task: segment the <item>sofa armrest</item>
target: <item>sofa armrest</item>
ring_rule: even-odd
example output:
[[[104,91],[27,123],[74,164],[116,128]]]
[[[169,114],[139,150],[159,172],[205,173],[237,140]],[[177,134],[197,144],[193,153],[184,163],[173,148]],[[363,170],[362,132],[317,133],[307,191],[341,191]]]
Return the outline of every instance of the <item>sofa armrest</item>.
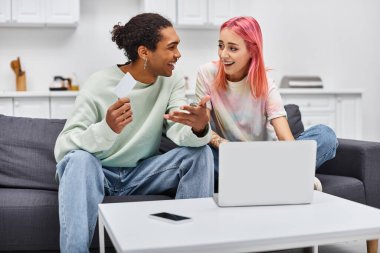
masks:
[[[362,181],[364,186],[367,204],[375,207],[380,208],[380,143],[376,142],[363,141],[346,139],[338,139],[339,144],[335,158],[322,165],[316,172],[322,174],[336,175],[356,178]]]

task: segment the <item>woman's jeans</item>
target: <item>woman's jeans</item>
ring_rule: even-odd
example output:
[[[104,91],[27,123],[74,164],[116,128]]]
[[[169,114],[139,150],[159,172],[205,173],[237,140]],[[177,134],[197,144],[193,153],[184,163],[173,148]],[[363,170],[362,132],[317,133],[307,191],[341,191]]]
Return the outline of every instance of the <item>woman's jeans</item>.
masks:
[[[317,143],[316,166],[316,170],[325,162],[335,157],[336,151],[338,144],[337,138],[335,133],[330,127],[323,125],[319,124],[309,128],[297,137],[296,140],[315,140]],[[212,148],[214,159],[215,179],[218,179],[219,169],[219,154],[217,149]]]
[[[57,165],[57,174],[59,181],[59,194],[60,244],[61,252],[77,253],[88,252],[96,224],[98,211],[98,204],[102,202],[105,195],[119,196],[124,195],[138,195],[159,194],[169,190],[176,190],[176,198],[196,198],[212,196],[214,191],[214,169],[211,149],[207,145],[199,148],[191,148],[183,147],[174,149],[162,155],[155,156],[142,161],[135,168],[120,168],[102,167],[100,160],[88,152],[80,150],[75,150],[67,154]]]

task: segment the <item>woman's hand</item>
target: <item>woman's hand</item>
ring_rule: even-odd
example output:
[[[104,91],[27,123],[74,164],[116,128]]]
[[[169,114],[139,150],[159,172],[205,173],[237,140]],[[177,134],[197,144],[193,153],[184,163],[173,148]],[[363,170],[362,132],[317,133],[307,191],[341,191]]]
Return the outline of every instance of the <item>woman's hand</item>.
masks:
[[[125,126],[129,124],[133,120],[131,107],[130,100],[129,98],[121,98],[109,107],[107,111],[106,117],[106,121],[109,126],[114,132],[118,134],[122,131]]]
[[[208,108],[207,110],[206,103],[210,100],[210,96],[205,96],[198,104],[192,105],[188,105],[180,107],[181,111],[173,111],[168,114],[164,114],[164,118],[175,122],[190,126],[193,132],[198,136],[204,136],[206,130],[208,126],[210,118],[210,112]]]
[[[216,149],[219,149],[220,144],[226,142],[227,142],[229,141],[221,137],[216,133],[213,131],[212,130],[212,134],[211,141],[210,140],[209,144]]]

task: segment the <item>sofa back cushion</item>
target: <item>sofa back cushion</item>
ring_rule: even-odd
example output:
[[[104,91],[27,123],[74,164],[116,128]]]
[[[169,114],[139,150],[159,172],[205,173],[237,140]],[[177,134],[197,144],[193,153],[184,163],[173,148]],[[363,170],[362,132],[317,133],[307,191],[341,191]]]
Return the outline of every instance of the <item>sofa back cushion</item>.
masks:
[[[289,125],[289,126],[294,137],[297,138],[300,134],[304,132],[304,126],[302,122],[301,113],[299,109],[298,105],[292,104],[288,104],[284,106],[287,113],[287,117]]]
[[[54,156],[54,147],[57,137],[62,130],[66,120],[52,119],[38,119],[15,117],[0,115],[0,187],[7,188],[14,188],[37,189],[58,190],[58,185],[54,179],[56,167],[56,162]],[[301,119],[301,115],[297,105],[289,104],[284,107],[287,112],[289,124],[293,135],[296,137],[304,131],[304,128]],[[161,142],[160,153],[164,153],[176,147],[172,141],[163,136]]]
[[[0,115],[0,187],[11,188],[41,189],[54,190],[58,190],[58,185],[54,179],[56,167],[56,162],[54,156],[54,146],[58,135],[63,128],[66,120],[52,119],[38,119],[15,117]]]

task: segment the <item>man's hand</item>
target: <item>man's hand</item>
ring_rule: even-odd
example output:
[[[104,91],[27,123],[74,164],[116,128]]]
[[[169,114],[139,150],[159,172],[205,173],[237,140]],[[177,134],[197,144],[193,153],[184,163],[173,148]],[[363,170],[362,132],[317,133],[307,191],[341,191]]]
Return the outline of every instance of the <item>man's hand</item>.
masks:
[[[122,131],[124,127],[130,123],[133,119],[132,118],[132,112],[131,108],[130,99],[128,98],[121,98],[109,107],[107,111],[106,117],[106,121],[109,126],[114,132],[118,134]]]
[[[191,127],[193,132],[198,136],[202,134],[205,130],[208,125],[210,118],[210,112],[208,108],[207,110],[206,103],[210,100],[210,96],[204,96],[198,105],[189,105],[183,106],[179,109],[184,110],[186,112],[177,111],[173,111],[168,114],[164,114],[164,118],[175,122],[180,123],[187,125]]]

